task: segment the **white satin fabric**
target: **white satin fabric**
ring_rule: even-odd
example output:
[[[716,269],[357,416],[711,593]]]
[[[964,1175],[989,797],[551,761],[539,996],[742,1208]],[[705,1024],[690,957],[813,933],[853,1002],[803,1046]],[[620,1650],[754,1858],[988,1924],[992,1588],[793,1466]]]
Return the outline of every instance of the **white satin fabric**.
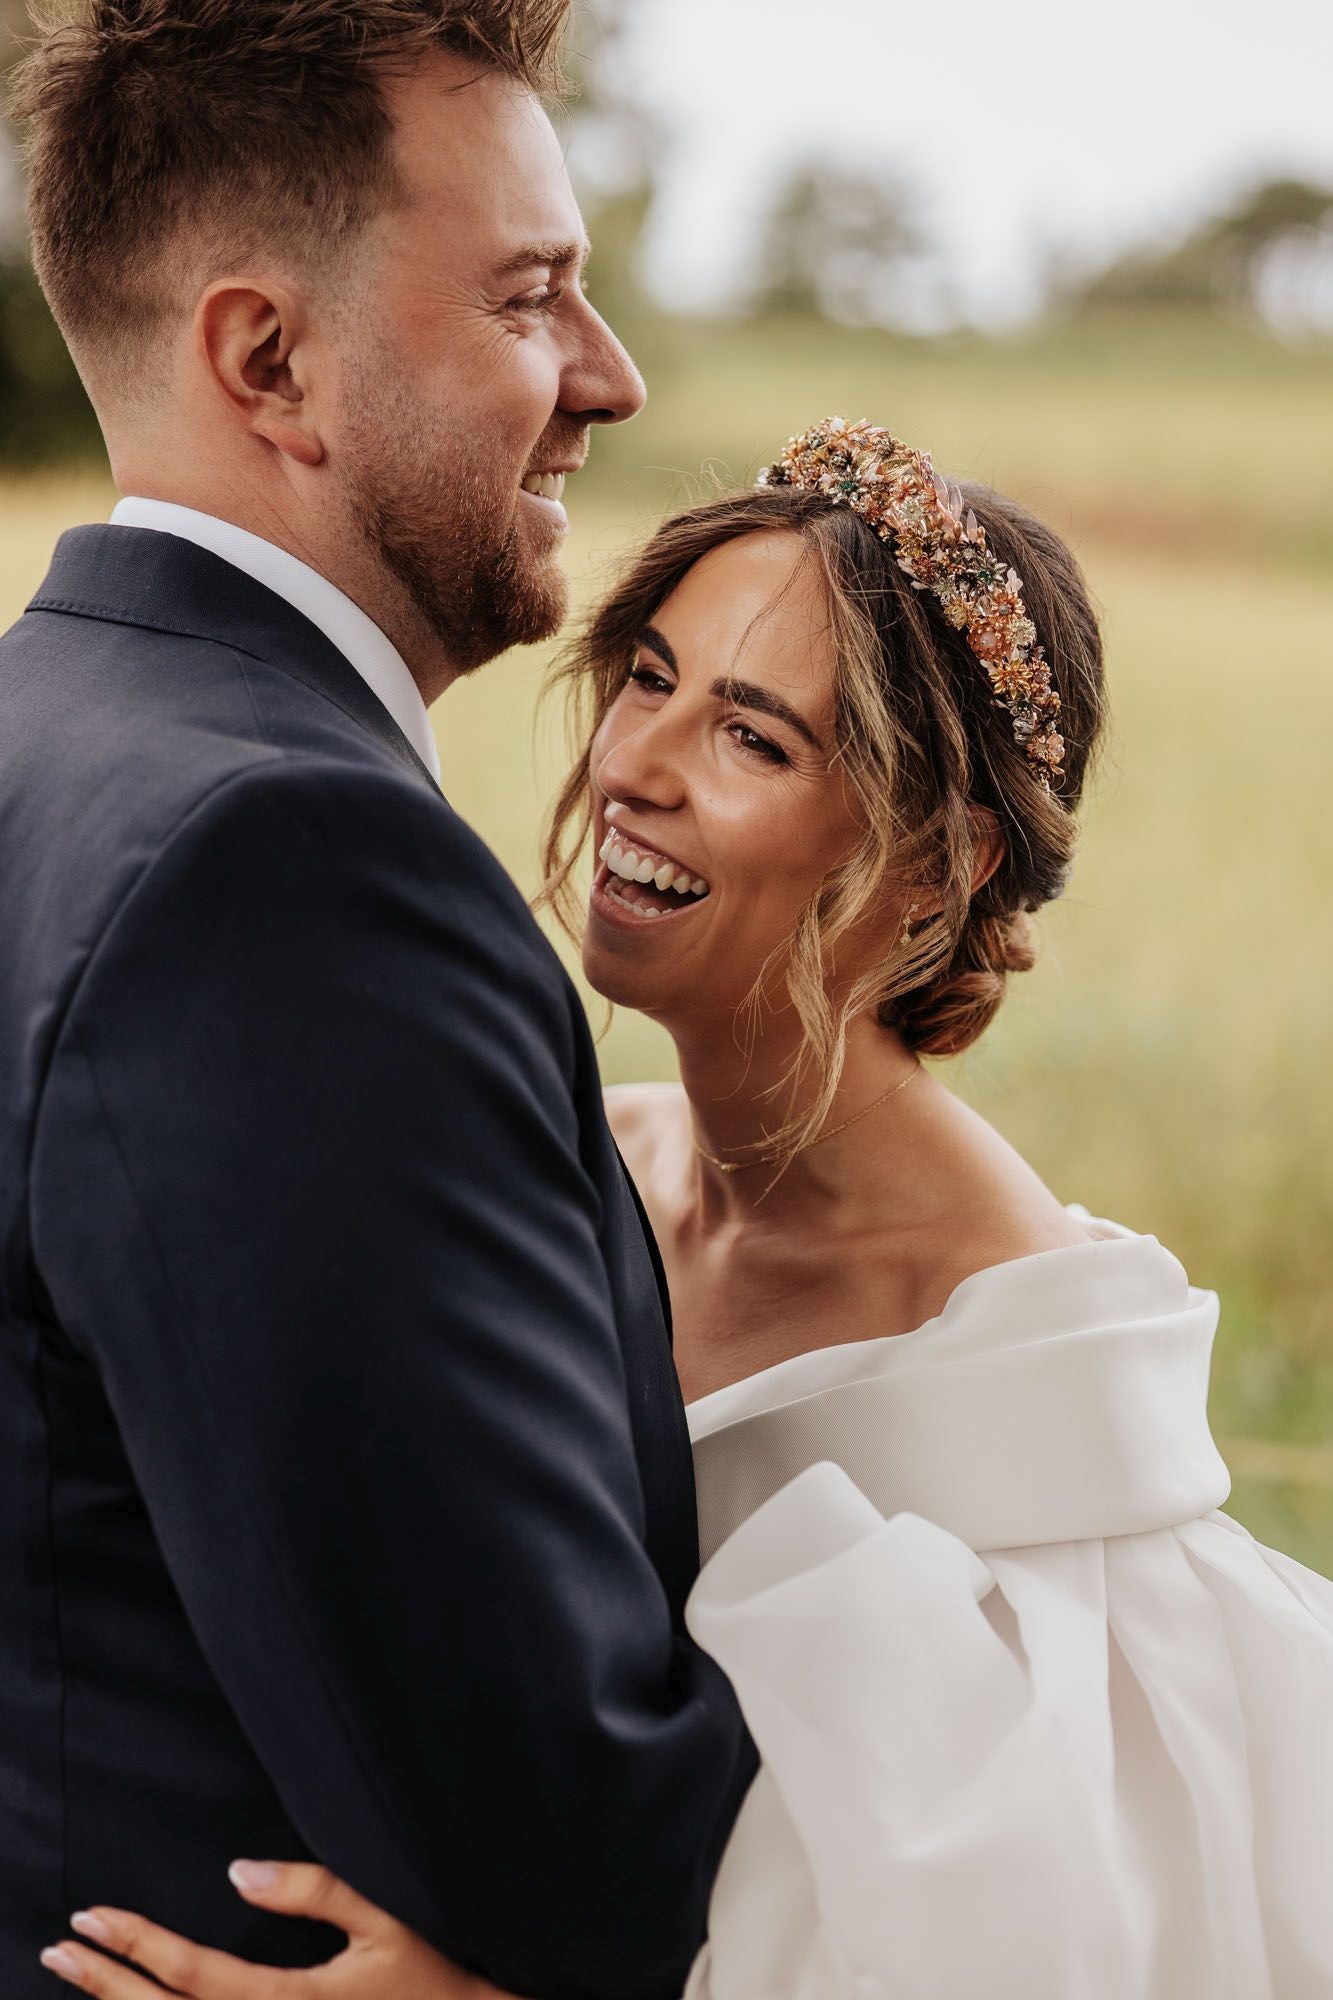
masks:
[[[1000,1265],[964,1281],[939,1317],[909,1335],[844,1344],[785,1362],[691,1405],[705,1566],[689,1603],[690,1630],[731,1676],[764,1761],[726,1851],[687,2000],[1325,2000],[1333,1993],[1333,1585],[1258,1543],[1217,1509],[1230,1488],[1204,1413],[1217,1304],[1156,1240],[1090,1221],[1093,1241]]]

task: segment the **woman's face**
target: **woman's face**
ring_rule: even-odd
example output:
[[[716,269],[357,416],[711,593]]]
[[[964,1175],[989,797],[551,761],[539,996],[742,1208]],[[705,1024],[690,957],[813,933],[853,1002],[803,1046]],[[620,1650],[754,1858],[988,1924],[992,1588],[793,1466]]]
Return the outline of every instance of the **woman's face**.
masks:
[[[735,1011],[773,951],[789,943],[798,916],[857,840],[858,825],[834,757],[834,657],[817,565],[802,563],[803,542],[795,533],[760,531],[711,551],[688,572],[641,635],[625,684],[602,723],[591,751],[595,839],[600,854],[583,950],[590,984],[609,998],[669,1022],[699,1012]]]

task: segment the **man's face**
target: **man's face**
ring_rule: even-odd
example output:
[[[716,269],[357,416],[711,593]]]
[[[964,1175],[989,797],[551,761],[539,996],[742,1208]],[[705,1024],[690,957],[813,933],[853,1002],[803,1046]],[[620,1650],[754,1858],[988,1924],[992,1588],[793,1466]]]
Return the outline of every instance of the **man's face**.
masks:
[[[374,219],[360,248],[344,336],[341,421],[329,455],[337,455],[358,532],[410,592],[462,673],[511,646],[547,638],[563,623],[568,592],[559,557],[568,521],[555,489],[587,456],[589,425],[626,420],[642,407],[644,388],[633,363],[582,292],[585,235],[555,132],[535,97],[495,73],[444,58],[389,90],[405,204]]]

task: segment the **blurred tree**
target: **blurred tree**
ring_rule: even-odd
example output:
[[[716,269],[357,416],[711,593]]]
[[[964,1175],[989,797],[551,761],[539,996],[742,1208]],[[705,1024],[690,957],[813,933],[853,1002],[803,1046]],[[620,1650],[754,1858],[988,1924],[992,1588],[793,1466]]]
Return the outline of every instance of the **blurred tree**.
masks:
[[[662,150],[662,131],[637,97],[627,54],[630,0],[581,0],[569,40],[567,66],[575,94],[557,117],[568,128],[570,169],[595,249],[589,272],[589,293],[601,314],[634,345],[641,345],[660,321],[661,311],[646,295],[642,273],[642,244],[657,195],[656,163]]]
[[[71,458],[95,458],[103,449],[100,429],[68,352],[24,252],[18,250],[0,259],[0,463],[19,467]]]
[[[836,319],[853,324],[890,324],[915,317],[924,241],[914,216],[914,200],[895,178],[813,159],[798,167],[777,191],[765,230],[753,303],[765,310]]]
[[[0,119],[0,464],[24,466],[47,460],[96,456],[102,449],[101,434],[77,374],[30,266],[22,212],[22,181],[14,136]],[[26,0],[0,0],[0,85],[6,82],[33,31]]]
[[[1275,259],[1289,258],[1295,246],[1316,249],[1327,244],[1333,220],[1333,191],[1296,179],[1279,179],[1260,185],[1227,213],[1204,224],[1182,242],[1166,250],[1140,250],[1127,255],[1074,291],[1071,302],[1094,308],[1107,306],[1215,308],[1220,304],[1247,309],[1262,307],[1266,273]]]
[[[8,248],[23,241],[22,180],[19,168],[17,146],[4,111],[0,108],[0,247]],[[0,0],[0,93],[20,55],[31,29],[27,0]]]
[[[635,96],[624,54],[631,0],[582,0],[570,38],[568,65],[576,94],[558,117],[569,130],[571,163],[595,245],[589,288],[597,306],[641,357],[663,343],[662,313],[646,299],[640,276],[640,246],[656,195],[655,161],[660,151],[660,132]],[[100,434],[75,371],[30,269],[22,227],[20,176],[14,172],[8,216],[0,193],[0,463],[22,464],[100,451]],[[31,28],[27,0],[0,0],[0,71],[8,75]],[[0,129],[0,147],[13,155],[12,137]]]

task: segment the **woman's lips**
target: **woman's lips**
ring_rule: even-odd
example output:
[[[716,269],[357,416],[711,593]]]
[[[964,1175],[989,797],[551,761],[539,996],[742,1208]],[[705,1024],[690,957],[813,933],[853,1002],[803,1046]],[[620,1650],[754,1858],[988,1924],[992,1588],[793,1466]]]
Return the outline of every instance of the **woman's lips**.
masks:
[[[642,884],[628,882],[611,871],[604,861],[595,875],[589,903],[592,912],[619,928],[639,930],[655,925],[675,922],[702,906],[707,897],[678,896],[672,891],[659,891],[654,883]]]
[[[638,837],[613,828],[607,832],[598,857],[612,874],[629,884],[652,885],[662,892],[672,892],[680,898],[704,898],[709,894],[710,884],[679,860],[666,855]]]

